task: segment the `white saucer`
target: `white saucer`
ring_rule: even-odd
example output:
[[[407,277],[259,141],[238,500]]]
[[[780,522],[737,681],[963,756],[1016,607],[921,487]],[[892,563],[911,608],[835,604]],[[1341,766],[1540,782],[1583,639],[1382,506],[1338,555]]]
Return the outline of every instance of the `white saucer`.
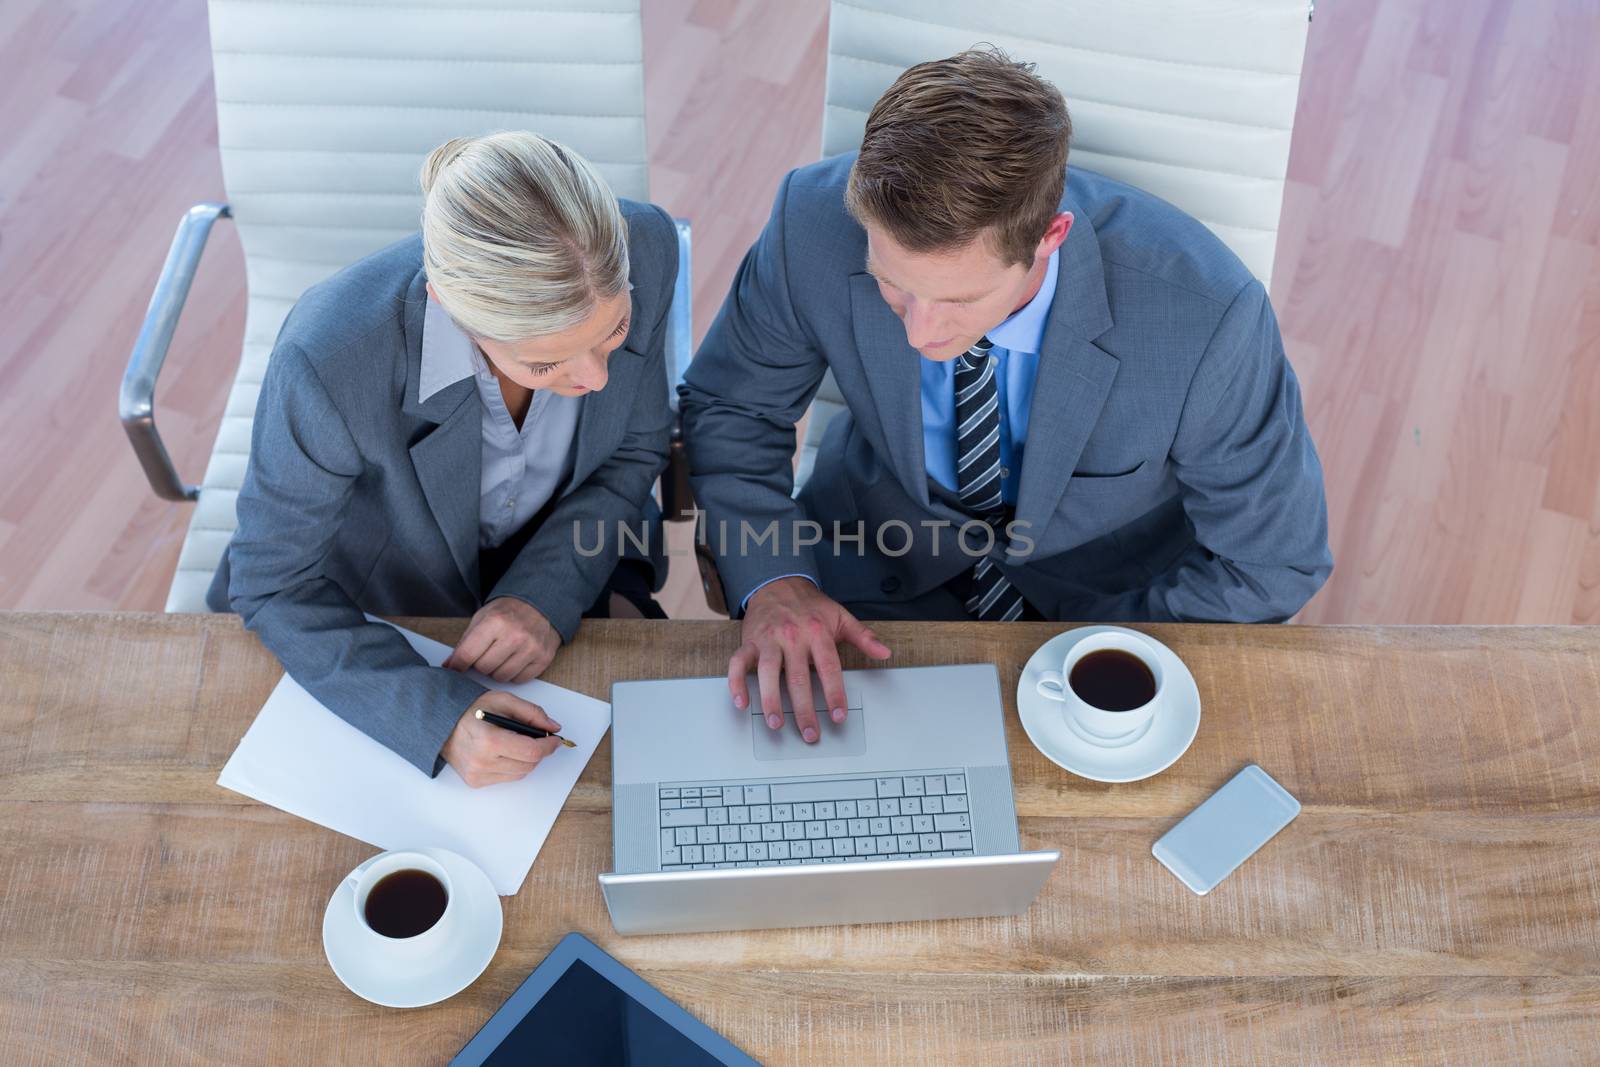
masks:
[[[1060,670],[1069,648],[1079,640],[1095,633],[1117,631],[1138,633],[1112,625],[1076,628],[1058,635],[1039,648],[1025,665],[1018,682],[1017,703],[1022,725],[1034,745],[1048,758],[1069,772],[1094,781],[1123,783],[1141,780],[1164,771],[1185,753],[1197,733],[1201,713],[1198,689],[1191,672],[1170,649],[1145,633],[1137,634],[1156,648],[1166,678],[1167,702],[1142,736],[1101,744],[1092,743],[1067,717],[1062,703],[1040,695],[1036,687],[1043,670]]]
[[[354,994],[385,1007],[418,1007],[444,1000],[469,986],[487,967],[498,947],[502,932],[503,918],[500,900],[485,872],[464,857],[442,848],[415,849],[433,858],[447,869],[458,906],[462,908],[460,934],[449,948],[421,963],[403,965],[372,950],[355,913],[354,891],[347,880],[343,880],[326,908],[323,923],[323,941],[326,955],[335,974]]]

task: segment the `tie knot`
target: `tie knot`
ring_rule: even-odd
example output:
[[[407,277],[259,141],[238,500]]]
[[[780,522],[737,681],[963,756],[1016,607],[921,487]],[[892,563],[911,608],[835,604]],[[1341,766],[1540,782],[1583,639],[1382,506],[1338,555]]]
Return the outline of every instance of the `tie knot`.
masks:
[[[968,351],[958,358],[958,368],[963,370],[970,371],[982,368],[987,360],[993,345],[986,336],[978,340]]]

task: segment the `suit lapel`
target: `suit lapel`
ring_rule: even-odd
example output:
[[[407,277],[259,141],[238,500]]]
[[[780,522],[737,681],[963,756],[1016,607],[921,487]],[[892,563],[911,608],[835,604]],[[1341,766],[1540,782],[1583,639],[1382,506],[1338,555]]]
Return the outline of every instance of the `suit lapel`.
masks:
[[[1034,540],[1046,528],[1070,480],[1078,460],[1097,421],[1117,371],[1117,360],[1082,338],[1067,338],[1052,348],[1047,335],[1046,350],[1040,357],[1030,410],[1026,449],[1020,477],[1016,518]]]
[[[419,271],[408,292],[405,322],[407,349],[407,380],[404,387],[402,407],[405,413],[436,425],[408,449],[414,471],[442,539],[473,602],[479,599],[478,535],[482,457],[481,405],[477,401],[476,384],[470,376],[431,395],[426,402],[418,401],[423,323],[427,297],[424,274]]]
[[[613,431],[619,424],[625,429],[642,375],[638,368],[649,363],[634,345],[647,338],[639,298],[636,292],[631,298],[630,329],[623,343],[610,357],[610,377],[605,389],[584,396],[578,418],[571,477],[560,491],[563,495],[573,489],[607,459],[621,435]],[[647,387],[656,387],[658,383],[650,382]]]
[[[907,343],[903,324],[882,299],[873,277],[863,272],[851,276],[852,323],[857,347],[882,428],[891,465],[903,488],[925,506],[929,504],[921,405],[920,354]]]
[[[560,492],[569,492],[585,479],[610,455],[620,434],[614,431],[619,424],[624,427],[633,407],[635,394],[640,384],[638,368],[644,357],[625,347],[620,347],[611,356],[609,381],[604,389],[586,394],[583,398],[578,418],[572,473]]]
[[[1063,197],[1062,210],[1074,212],[1074,224],[1061,251],[1056,290],[1041,344],[1018,494],[1017,519],[1035,539],[1048,526],[1099,416],[1117,372],[1119,360],[1091,342],[1112,327],[1099,244],[1087,215],[1074,202],[1069,194]]]
[[[411,460],[431,512],[447,544],[460,576],[475,598],[479,595],[478,538],[482,452],[482,426],[480,404],[467,401],[475,399],[475,384],[470,380],[449,387],[433,398],[455,393],[460,400],[445,421],[410,447]]]

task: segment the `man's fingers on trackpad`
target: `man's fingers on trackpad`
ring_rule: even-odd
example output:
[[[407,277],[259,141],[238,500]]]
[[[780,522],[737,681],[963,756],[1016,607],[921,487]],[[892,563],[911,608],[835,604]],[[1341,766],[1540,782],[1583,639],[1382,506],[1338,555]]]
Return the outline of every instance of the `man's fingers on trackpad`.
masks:
[[[808,743],[813,743],[819,740],[820,736],[819,722],[816,711],[808,707],[803,713],[796,713],[796,724],[802,738]]]
[[[783,724],[783,717],[780,693],[782,666],[781,654],[775,650],[762,652],[758,665],[757,682],[760,693],[762,711],[768,726],[774,729],[780,728]]]
[[[808,661],[795,657],[801,662],[790,661],[788,676],[790,702],[801,735],[808,744],[817,741],[821,735],[812,696],[812,684]]]
[[[815,742],[820,737],[812,696],[812,682],[809,650],[801,648],[790,651],[785,657],[785,681],[791,708],[795,715],[797,726],[803,738],[808,742]]]
[[[853,697],[844,683],[842,671],[831,684],[824,682],[821,676],[811,671],[805,674],[804,693],[797,695],[796,690],[802,687],[793,682],[786,668],[778,687],[776,701],[780,710],[777,715],[767,714],[767,726],[784,726],[784,719],[792,719],[801,736],[808,725],[821,733],[820,724],[825,720],[841,726],[850,717]],[[758,675],[749,675],[750,707],[757,711],[763,710],[774,691]]]
[[[747,677],[755,669],[759,656],[758,652],[753,645],[747,642],[738,649],[730,659],[729,672],[729,686],[734,706],[741,711],[750,707]]]
[[[848,702],[843,681],[842,667],[835,646],[830,642],[822,642],[813,651],[819,683],[824,695],[824,709],[836,724],[844,721]]]

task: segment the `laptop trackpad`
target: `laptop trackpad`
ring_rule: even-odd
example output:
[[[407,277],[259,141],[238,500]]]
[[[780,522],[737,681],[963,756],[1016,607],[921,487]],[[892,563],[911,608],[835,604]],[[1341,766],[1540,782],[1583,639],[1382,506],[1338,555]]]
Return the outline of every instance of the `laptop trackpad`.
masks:
[[[826,713],[818,716],[820,736],[816,744],[807,744],[800,735],[794,715],[786,713],[782,730],[771,730],[759,713],[750,715],[754,757],[760,760],[780,760],[814,758],[836,758],[863,755],[866,748],[863,708],[851,708],[844,724],[834,724]]]

